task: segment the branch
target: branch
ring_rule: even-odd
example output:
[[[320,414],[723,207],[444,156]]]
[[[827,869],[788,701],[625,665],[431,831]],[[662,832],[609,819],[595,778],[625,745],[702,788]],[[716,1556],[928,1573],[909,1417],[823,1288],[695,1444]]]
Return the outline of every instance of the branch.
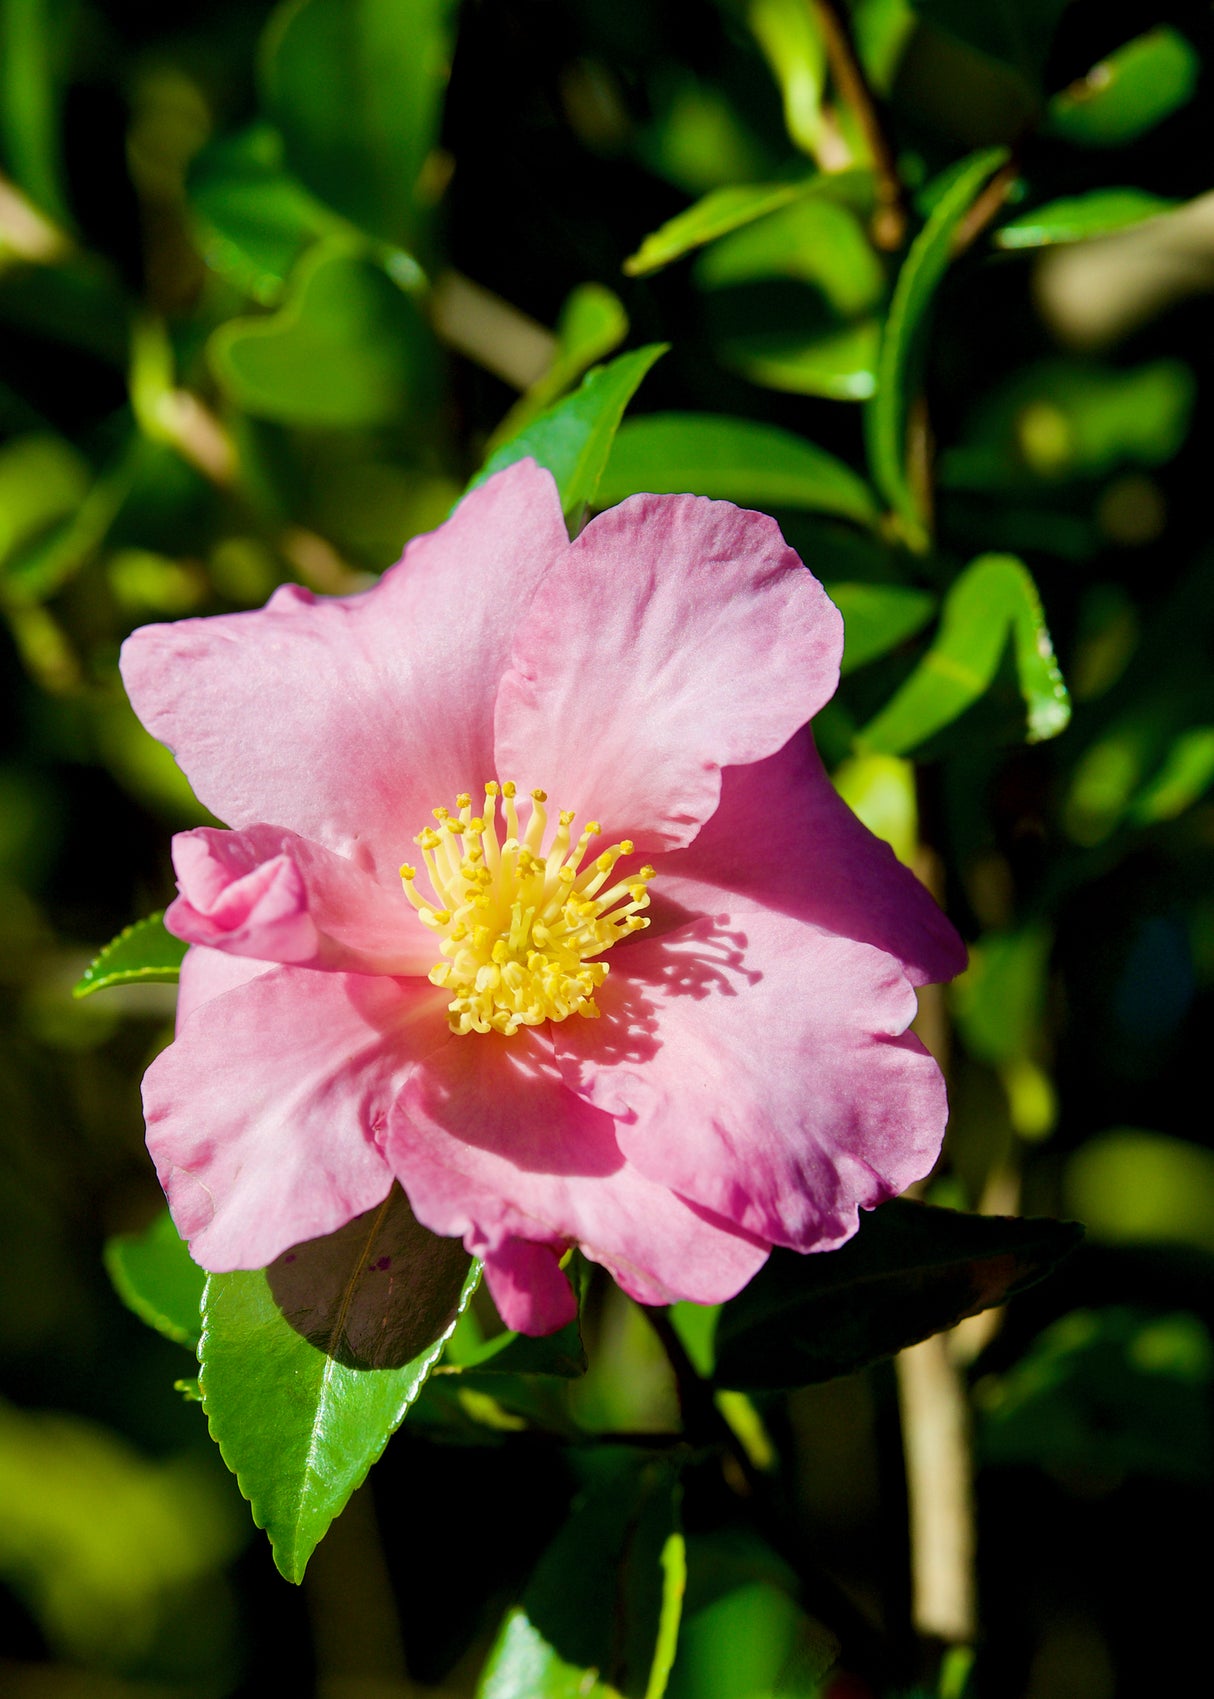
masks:
[[[877,206],[872,225],[873,242],[884,251],[897,251],[904,242],[908,222],[904,191],[894,152],[879,109],[877,98],[869,87],[858,58],[847,17],[836,0],[810,0],[822,34],[832,77],[838,92],[855,113],[871,154],[876,175]]]

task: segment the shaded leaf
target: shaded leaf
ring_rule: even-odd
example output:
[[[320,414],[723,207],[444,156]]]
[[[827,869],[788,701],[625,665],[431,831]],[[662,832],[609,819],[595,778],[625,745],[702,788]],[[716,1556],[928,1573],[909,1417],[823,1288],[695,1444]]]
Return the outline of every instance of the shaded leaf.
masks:
[[[61,135],[61,99],[73,24],[73,0],[0,0],[0,154],[12,176],[40,208],[64,224],[70,221],[62,182]]]
[[[109,1239],[104,1248],[105,1266],[116,1291],[125,1304],[146,1323],[176,1343],[196,1349],[201,1331],[201,1305],[206,1274],[192,1259],[166,1208],[141,1234],[120,1234]]]
[[[484,1339],[473,1312],[466,1309],[448,1343],[444,1358],[444,1368],[452,1367],[464,1373],[480,1375],[539,1375],[569,1378],[584,1374],[586,1367],[586,1357],[579,1326],[576,1320],[552,1334],[534,1338],[508,1329],[489,1339]]]
[[[296,262],[314,241],[350,228],[290,175],[284,164],[281,136],[267,125],[261,124],[207,146],[191,164],[189,179],[190,207],[200,227],[200,246],[207,264],[256,300],[267,304],[277,301]]]
[[[845,642],[841,671],[845,675],[879,658],[921,630],[927,623],[936,607],[936,597],[930,592],[910,586],[828,582],[825,588],[844,618]]]
[[[745,16],[781,91],[785,124],[790,138],[800,150],[816,158],[823,134],[822,101],[827,70],[825,48],[818,21],[812,8],[797,0],[751,0]]]
[[[997,230],[993,239],[997,246],[1008,249],[1031,248],[1090,240],[1135,225],[1174,209],[1177,203],[1134,188],[1101,188],[1078,197],[1054,201],[1015,216]]]
[[[176,983],[188,945],[166,932],[162,910],[127,927],[102,950],[73,989],[73,995],[79,998],[115,985],[152,982]]]
[[[255,416],[299,426],[357,427],[385,424],[400,417],[429,383],[432,355],[430,334],[413,302],[370,259],[343,244],[320,244],[306,254],[291,279],[287,297],[280,311],[264,317],[231,319],[214,333],[207,348],[214,375],[230,398]]]
[[[508,1615],[490,1654],[477,1693],[478,1699],[662,1699],[673,1660],[685,1583],[685,1547],[678,1523],[678,1468],[667,1459],[649,1460],[618,1454],[600,1454],[591,1461],[592,1483],[567,1524],[540,1561],[519,1606]]]
[[[211,1433],[272,1544],[276,1565],[288,1580],[299,1581],[314,1548],[376,1459],[422,1386],[475,1283],[476,1273],[458,1241],[434,1236],[417,1223],[400,1188],[395,1185],[381,1206],[356,1218],[337,1233],[299,1246],[279,1257],[267,1270],[209,1275],[203,1299],[200,1388]]]
[[[802,1256],[779,1248],[743,1292],[723,1306],[716,1335],[717,1379],[724,1385],[754,1390],[811,1384],[853,1371],[949,1327],[966,1316],[997,1305],[1040,1278],[1081,1241],[1083,1229],[1069,1222],[969,1215],[897,1198],[862,1216],[858,1234],[839,1250]]]
[[[906,462],[906,426],[909,404],[918,385],[927,316],[950,261],[954,235],[960,222],[985,183],[1007,157],[1005,149],[988,149],[973,155],[955,173],[912,244],[897,279],[878,355],[875,394],[864,420],[873,479],[904,522],[911,540],[924,540],[924,516],[909,483]]]
[[[857,170],[830,174],[820,173],[799,181],[750,185],[732,185],[714,190],[644,239],[639,249],[623,263],[626,274],[636,276],[652,273],[711,241],[808,196],[824,195],[862,212],[869,210],[873,200],[872,173]]]
[[[878,320],[870,319],[826,329],[816,336],[798,336],[760,331],[734,336],[721,341],[721,360],[757,384],[780,391],[844,401],[866,401],[874,395],[881,332]]]
[[[576,392],[548,410],[492,455],[469,487],[474,488],[505,467],[529,456],[551,471],[557,483],[565,516],[572,518],[594,500],[624,411],[651,366],[666,350],[666,344],[653,344],[623,355],[589,373]]]
[[[276,10],[264,39],[263,92],[267,111],[283,135],[287,165],[314,194],[367,231],[395,245],[412,246],[421,224],[417,187],[422,168],[436,138],[449,67],[455,0],[294,0]]]
[[[1088,75],[1054,96],[1048,107],[1048,130],[1071,142],[1092,147],[1122,146],[1162,121],[1192,97],[1200,74],[1200,57],[1187,38],[1166,24],[1129,41],[1096,65]]]
[[[607,506],[638,492],[700,494],[763,509],[780,506],[830,513],[872,524],[877,517],[876,500],[861,477],[815,444],[778,428],[750,420],[706,414],[664,412],[626,421],[616,436],[598,494],[599,505]]]
[[[1039,82],[1058,23],[1069,0],[968,0],[911,0],[914,10],[927,21],[983,55],[1015,70],[1031,86]]]
[[[852,209],[824,196],[805,197],[711,243],[695,263],[695,280],[702,288],[717,289],[779,277],[806,284],[821,292],[835,313],[846,319],[861,316],[878,305],[885,291],[885,269],[871,245],[863,225]]]
[[[930,650],[888,704],[856,737],[857,751],[907,754],[955,719],[990,687],[1006,646],[1011,641],[1021,691],[1027,710],[1027,740],[1034,743],[1060,734],[1070,719],[1069,697],[1056,661],[1037,590],[1027,569],[1013,556],[985,555],[972,562],[950,588],[944,602],[940,626]]]

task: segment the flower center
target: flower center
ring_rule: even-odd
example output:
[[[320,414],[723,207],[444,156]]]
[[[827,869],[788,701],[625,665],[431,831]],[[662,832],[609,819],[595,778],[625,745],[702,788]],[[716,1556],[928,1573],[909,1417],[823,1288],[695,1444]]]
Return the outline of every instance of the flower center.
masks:
[[[482,811],[474,818],[468,793],[457,797],[458,816],[442,806],[433,810],[437,826],[426,828],[413,839],[421,850],[432,895],[417,890],[417,869],[407,864],[400,868],[405,893],[423,923],[439,937],[442,958],[429,972],[431,982],[452,992],[449,1022],[454,1033],[499,1031],[510,1036],[521,1026],[600,1014],[593,995],[607,977],[610,966],[599,958],[623,937],[647,927],[648,886],[655,869],[647,866],[628,879],[611,881],[615,863],[635,850],[627,838],[586,861],[589,845],[601,830],[594,820],[572,841],[573,812],[562,811],[550,840],[545,791],[532,790],[525,829],[520,823],[514,783],[486,783]]]

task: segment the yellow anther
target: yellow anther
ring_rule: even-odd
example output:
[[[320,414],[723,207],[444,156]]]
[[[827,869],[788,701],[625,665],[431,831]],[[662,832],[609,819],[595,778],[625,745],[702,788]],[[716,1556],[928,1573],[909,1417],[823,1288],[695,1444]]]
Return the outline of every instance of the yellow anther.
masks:
[[[430,895],[424,896],[416,889],[417,870],[405,863],[400,866],[405,894],[422,922],[436,935],[442,958],[429,973],[431,982],[449,992],[448,1020],[455,1033],[498,1031],[508,1036],[525,1026],[564,1020],[574,1014],[597,1017],[594,995],[606,978],[610,964],[601,959],[614,943],[649,924],[636,911],[649,905],[646,887],[654,872],[649,866],[604,890],[618,861],[635,850],[630,839],[610,846],[587,862],[588,845],[602,831],[598,821],[588,821],[575,844],[571,840],[575,811],[560,810],[555,830],[550,828],[544,790],[532,790],[529,801],[517,804],[514,781],[486,781],[484,809],[474,818],[469,792],[457,796],[458,818],[443,806],[432,811],[439,830],[427,826],[415,839],[423,851]]]

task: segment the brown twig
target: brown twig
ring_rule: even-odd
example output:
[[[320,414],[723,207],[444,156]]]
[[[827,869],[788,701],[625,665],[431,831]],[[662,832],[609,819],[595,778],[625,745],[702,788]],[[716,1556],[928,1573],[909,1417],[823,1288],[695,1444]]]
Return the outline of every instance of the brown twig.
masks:
[[[990,179],[971,205],[954,232],[951,251],[954,259],[970,248],[993,221],[1004,204],[1019,174],[1019,161],[1014,155]]]
[[[895,153],[885,128],[876,96],[868,85],[857,55],[849,21],[837,0],[810,0],[822,34],[831,76],[840,95],[854,111],[872,157],[876,179],[877,203],[871,231],[875,245],[885,251],[894,252],[903,245],[908,222],[904,190],[897,166]]]

